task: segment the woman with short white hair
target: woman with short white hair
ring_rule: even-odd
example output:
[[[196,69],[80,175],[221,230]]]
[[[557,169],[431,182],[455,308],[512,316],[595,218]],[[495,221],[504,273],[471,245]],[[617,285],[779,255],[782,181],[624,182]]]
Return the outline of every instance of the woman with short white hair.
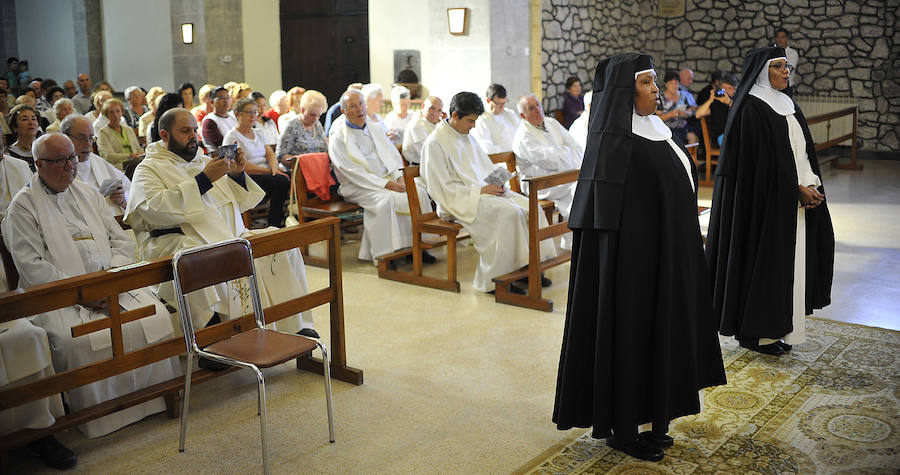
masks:
[[[378,84],[370,83],[363,86],[361,91],[366,101],[366,109],[368,118],[378,123],[383,125],[383,119],[378,112],[381,108],[383,103],[383,88]]]
[[[299,115],[296,119],[289,122],[281,135],[276,151],[276,157],[281,161],[294,158],[299,155],[308,153],[327,152],[328,146],[323,126],[318,120],[328,106],[325,96],[316,90],[309,90],[302,95]]]
[[[405,128],[412,118],[414,114],[409,112],[410,102],[410,90],[403,86],[394,86],[391,92],[391,101],[393,109],[384,119],[384,123],[389,132],[393,143],[398,144],[402,143],[403,135]]]
[[[133,129],[137,129],[139,125],[140,117],[147,112],[148,108],[144,105],[145,99],[145,95],[142,89],[136,86],[131,86],[126,89],[124,93],[124,97],[129,104],[125,107],[125,112],[123,116],[127,125]]]
[[[102,116],[100,112],[102,110],[102,106],[105,101],[113,97],[112,93],[104,89],[99,89],[91,95],[91,99],[94,109],[85,114],[85,117],[93,123],[100,117]],[[99,130],[94,124],[95,130]]]
[[[66,98],[56,100],[53,105],[53,109],[56,119],[54,122],[47,127],[46,132],[58,132],[60,131],[59,127],[62,120],[69,115],[75,113],[74,105],[70,99]]]

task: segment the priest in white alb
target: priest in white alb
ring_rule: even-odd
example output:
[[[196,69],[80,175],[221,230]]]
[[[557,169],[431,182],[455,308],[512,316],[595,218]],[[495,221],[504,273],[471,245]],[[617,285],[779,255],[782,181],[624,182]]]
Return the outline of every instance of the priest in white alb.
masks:
[[[513,142],[513,150],[516,156],[516,164],[523,187],[523,191],[527,190],[527,178],[549,175],[567,170],[580,169],[583,157],[583,149],[560,123],[553,118],[545,117],[540,103],[534,94],[525,94],[517,101],[517,108],[522,119],[515,134]],[[575,182],[540,190],[537,196],[541,199],[553,201],[564,219],[568,218],[575,192]]]
[[[244,227],[241,213],[254,207],[263,199],[265,193],[244,171],[245,158],[240,148],[235,159],[210,158],[199,151],[196,119],[186,109],[176,108],[165,112],[159,122],[161,141],[148,145],[145,159],[136,167],[124,221],[132,226],[138,243],[138,253],[143,260],[173,255],[179,250],[255,233]],[[308,290],[304,264],[298,250],[291,250],[255,259],[262,304],[267,307],[307,294]],[[250,312],[252,307],[245,281],[241,279],[189,294],[187,299],[196,328],[241,316]],[[277,330],[319,338],[314,330],[311,310],[297,316],[280,320],[275,326]],[[172,282],[165,282],[158,287],[157,293],[168,302],[176,302]]]
[[[89,120],[81,116],[73,115],[63,120],[60,125],[60,132],[68,136],[74,145],[78,160],[76,178],[92,187],[103,195],[110,213],[115,216],[123,215],[132,183],[125,174],[106,160],[92,152],[94,130]]]
[[[505,107],[508,101],[506,88],[499,84],[491,84],[486,91],[486,99],[489,109],[481,113],[471,134],[486,153],[491,154],[512,151],[513,137],[520,121],[520,117],[513,111]]]
[[[341,108],[343,115],[332,126],[329,145],[329,153],[335,172],[340,183],[339,194],[346,200],[360,205],[364,210],[364,229],[358,257],[362,260],[374,260],[378,257],[412,245],[412,234],[408,200],[403,179],[401,155],[382,131],[380,126],[366,116],[366,104],[363,94],[355,90],[347,90],[341,98]],[[431,212],[430,200],[424,188],[416,186],[423,213]],[[434,257],[423,251],[423,262],[434,262]]]
[[[403,157],[411,164],[418,165],[421,160],[421,154],[425,139],[433,132],[437,124],[442,118],[442,110],[443,104],[440,98],[435,96],[430,96],[424,101],[422,109],[414,114],[413,120],[407,125],[403,138],[402,151]]]
[[[480,97],[470,92],[461,92],[454,96],[449,107],[450,117],[440,123],[424,144],[421,170],[429,193],[437,203],[439,215],[458,221],[472,237],[479,259],[472,287],[481,292],[492,292],[495,286],[492,279],[525,266],[529,263],[528,222],[529,206],[527,198],[511,191],[506,185],[488,184],[484,181],[497,167],[469,133],[484,110]],[[556,251],[551,239],[540,243],[541,261],[555,257]],[[526,292],[521,284],[527,285],[527,279],[510,286],[510,291],[521,294]],[[541,227],[548,225],[543,213],[538,213]],[[542,277],[542,286],[550,286],[550,280]]]
[[[28,185],[15,196],[2,223],[2,235],[20,275],[19,287],[24,288],[133,263],[135,254],[134,242],[126,236],[107,209],[104,198],[87,185],[74,179],[77,159],[72,143],[64,134],[50,133],[39,138],[32,147],[37,168]],[[31,317],[31,322],[45,330],[50,342],[52,365],[57,373],[109,358],[113,355],[109,329],[73,339],[70,328],[106,316],[109,302],[103,299],[56,310]],[[76,411],[177,377],[182,372],[177,357],[173,357],[67,391],[66,399],[71,410]],[[143,288],[120,294],[118,303],[127,310],[154,304],[157,310],[156,314],[122,326],[125,351],[132,351],[173,336],[172,320],[165,306]],[[101,436],[166,409],[161,397],[79,425],[79,429],[88,437]]]

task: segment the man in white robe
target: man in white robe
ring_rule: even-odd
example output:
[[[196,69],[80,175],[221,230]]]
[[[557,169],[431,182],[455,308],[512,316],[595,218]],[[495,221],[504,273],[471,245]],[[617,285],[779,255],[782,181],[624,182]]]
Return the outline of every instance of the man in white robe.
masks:
[[[402,153],[407,162],[411,164],[418,165],[421,160],[422,147],[425,140],[435,128],[437,123],[442,119],[442,103],[441,99],[435,96],[430,96],[424,101],[422,109],[415,113],[413,120],[407,125],[403,138]]]
[[[60,132],[68,136],[74,145],[78,160],[76,178],[85,183],[104,195],[109,212],[115,216],[123,215],[132,183],[124,173],[99,155],[92,153],[92,148],[94,129],[89,120],[81,116],[71,116],[63,120],[60,125]],[[118,186],[110,185],[117,182]]]
[[[513,150],[516,156],[517,170],[522,181],[523,191],[527,190],[527,178],[537,177],[574,169],[580,169],[583,157],[583,150],[565,128],[553,118],[545,117],[540,103],[534,94],[525,94],[517,101],[517,108],[522,119],[513,139]],[[542,190],[537,194],[540,199],[553,201],[564,219],[568,218],[577,185],[573,182]]]
[[[19,287],[24,288],[124,265],[134,262],[134,242],[126,236],[111,215],[107,213],[104,198],[87,185],[74,180],[77,160],[71,141],[61,133],[51,133],[39,138],[32,147],[37,169],[29,184],[16,195],[2,224],[3,237],[20,275]],[[71,327],[105,316],[108,301],[104,299],[60,309],[31,317],[31,323],[45,330],[49,339],[53,368],[60,372],[110,358],[112,354],[111,336],[108,330],[76,338],[71,337]],[[181,371],[177,356],[70,390],[66,394],[70,409],[76,411],[177,377]],[[151,304],[156,306],[157,314],[121,326],[126,351],[133,351],[174,335],[170,314],[164,305],[142,288],[120,294],[120,305],[129,310]],[[79,425],[79,429],[90,438],[101,436],[166,409],[161,397]]]
[[[585,111],[573,122],[568,131],[581,148],[583,152],[585,150],[589,124],[592,95],[592,91],[589,91],[584,94]]]
[[[345,200],[361,205],[364,210],[364,229],[358,259],[375,261],[377,257],[412,246],[412,234],[408,199],[401,169],[402,161],[399,153],[382,131],[379,126],[366,117],[366,103],[362,94],[355,90],[347,90],[340,100],[343,117],[333,124],[329,144],[329,153],[335,172],[340,183],[339,193]],[[422,186],[417,188],[423,214],[431,211],[430,199]],[[424,262],[434,262],[434,258],[423,251]]]
[[[145,159],[136,167],[124,221],[131,225],[138,243],[138,253],[143,260],[173,255],[179,250],[253,234],[244,227],[241,213],[254,207],[263,199],[265,193],[244,171],[244,154],[240,148],[236,160],[213,159],[200,153],[198,146],[197,123],[188,110],[178,108],[167,111],[159,120],[161,140],[147,146]],[[306,294],[308,290],[304,264],[298,250],[292,250],[254,259],[263,307],[268,307]],[[245,281],[241,279],[189,294],[187,299],[195,328],[199,329],[207,324],[238,317],[253,311]],[[296,317],[289,317],[277,322],[276,330],[319,338],[313,327],[312,311],[307,311]],[[167,282],[157,286],[157,294],[168,302],[176,303],[173,283]]]
[[[499,84],[492,84],[487,88],[486,99],[489,109],[481,114],[477,121],[474,129],[471,134],[487,154],[512,151],[513,138],[520,121],[519,116],[513,111],[505,107],[508,101],[506,88]]]
[[[450,217],[461,223],[466,231],[470,233],[479,256],[479,262],[472,287],[481,292],[492,292],[495,286],[492,279],[529,264],[528,225],[529,200],[504,186],[486,183],[484,179],[497,168],[469,133],[483,109],[482,101],[472,92],[461,92],[454,96],[449,108],[450,118],[440,123],[424,144],[421,170],[429,193],[438,204],[438,211],[441,216]],[[541,241],[541,260],[555,257],[556,251],[551,240]],[[542,212],[538,214],[541,226],[548,225]],[[512,285],[511,292],[524,293],[523,288]],[[550,285],[549,279],[542,278],[542,286]]]

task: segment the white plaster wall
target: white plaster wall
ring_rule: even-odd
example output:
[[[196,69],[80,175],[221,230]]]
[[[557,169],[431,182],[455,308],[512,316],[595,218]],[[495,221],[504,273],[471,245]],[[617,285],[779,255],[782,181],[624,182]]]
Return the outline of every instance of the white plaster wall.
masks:
[[[271,92],[281,88],[281,49],[279,0],[242,0],[242,17],[244,72],[244,82],[250,84],[254,91],[259,91],[268,97]]]
[[[60,84],[77,76],[77,71],[74,42],[73,7],[71,0],[15,0],[18,49],[18,57],[23,60],[28,60],[31,77],[53,78]]]
[[[115,90],[121,91],[130,86],[137,85],[148,89],[154,86],[160,86],[170,92],[178,86],[174,82],[173,53],[171,41],[172,35],[170,16],[170,0],[162,0],[149,2],[145,0],[101,0],[101,7],[103,18],[103,33],[106,80],[111,83]]]
[[[530,91],[530,55],[529,46],[530,34],[529,11],[529,0],[491,0],[490,7],[491,82],[501,84],[507,89],[508,97],[511,103],[526,92],[535,92],[539,95],[541,91]],[[485,90],[480,90],[476,93],[484,94]]]

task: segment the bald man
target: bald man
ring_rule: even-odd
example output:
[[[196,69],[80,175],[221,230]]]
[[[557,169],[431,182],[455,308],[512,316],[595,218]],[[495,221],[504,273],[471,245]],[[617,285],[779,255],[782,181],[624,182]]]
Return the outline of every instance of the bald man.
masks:
[[[411,164],[419,164],[421,159],[422,147],[426,139],[443,117],[443,104],[440,98],[435,96],[430,96],[424,101],[422,109],[414,114],[413,118],[407,125],[403,136],[402,153],[404,158]]]
[[[91,97],[91,78],[86,74],[83,73],[78,75],[77,80],[78,88],[78,92],[75,96],[71,98],[75,107],[82,115],[87,114],[92,106]]]

